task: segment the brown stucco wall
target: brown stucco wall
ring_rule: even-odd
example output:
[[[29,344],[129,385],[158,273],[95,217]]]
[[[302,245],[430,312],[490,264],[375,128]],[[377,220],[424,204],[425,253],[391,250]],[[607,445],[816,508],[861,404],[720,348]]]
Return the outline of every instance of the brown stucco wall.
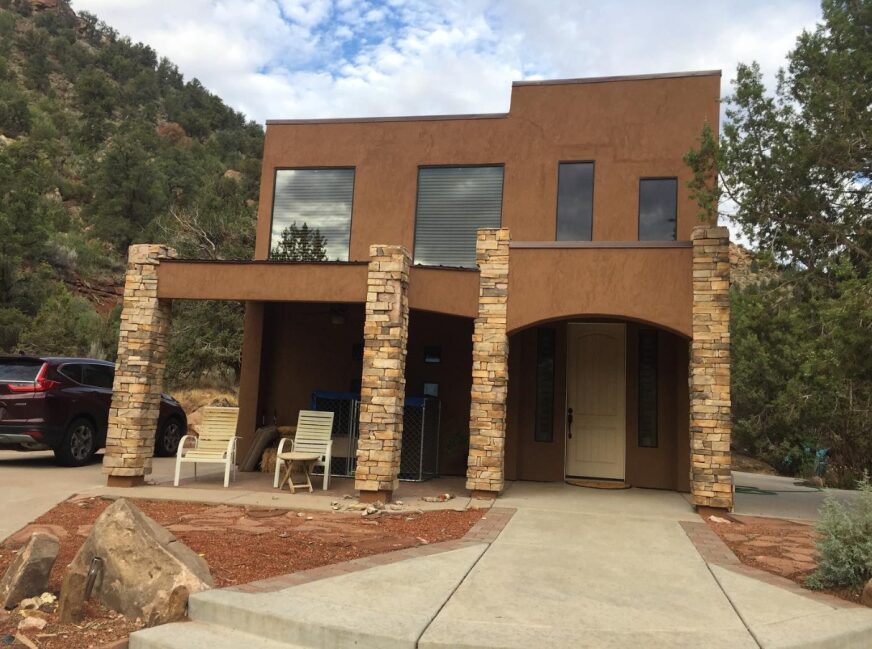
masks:
[[[659,248],[512,248],[510,256],[508,320],[508,330],[514,331],[538,322],[581,315],[622,317],[652,323],[690,337],[692,331],[691,308],[691,278],[692,250],[688,247]]]
[[[679,180],[678,239],[688,240],[698,210],[685,187],[691,175],[681,159],[695,141],[705,121],[718,129],[720,73],[702,75],[613,81],[605,83],[569,83],[546,85],[517,85],[513,88],[510,112],[505,117],[268,123],[265,145],[259,209],[256,258],[265,259],[268,253],[275,168],[328,166],[351,166],[356,168],[351,231],[350,260],[366,260],[372,243],[400,244],[413,251],[417,172],[420,165],[505,164],[502,225],[510,229],[514,241],[554,241],[556,228],[557,166],[560,161],[595,161],[594,240],[637,240],[638,190],[639,177],[676,176]]]
[[[332,324],[329,305],[313,304],[271,303],[265,305],[261,384],[260,417],[270,424],[275,416],[280,424],[295,425],[299,410],[309,408],[312,390],[349,391],[361,377],[361,362],[354,354],[354,346],[363,342],[363,309],[361,305],[345,305],[343,324]]]
[[[687,354],[681,352],[687,349],[688,342],[666,331],[658,331],[658,421],[659,433],[658,446],[654,448],[639,447],[638,442],[638,364],[639,360],[638,337],[641,326],[630,322],[627,331],[627,441],[626,480],[635,487],[662,488],[688,491],[689,453],[687,403]]]
[[[163,267],[159,273],[158,295],[162,298],[267,301],[350,302],[365,302],[367,264],[320,263],[230,262],[203,262],[184,260]]]

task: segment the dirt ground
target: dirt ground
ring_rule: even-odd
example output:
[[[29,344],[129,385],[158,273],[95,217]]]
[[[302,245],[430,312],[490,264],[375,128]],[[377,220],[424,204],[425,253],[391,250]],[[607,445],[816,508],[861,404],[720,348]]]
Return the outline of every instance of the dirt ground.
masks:
[[[817,566],[817,555],[816,544],[818,536],[813,525],[782,519],[735,515],[725,516],[716,512],[715,516],[731,521],[727,523],[718,523],[711,520],[709,512],[701,512],[707,523],[743,563],[789,579],[804,587],[807,577],[813,573]],[[849,589],[838,589],[825,592],[853,602],[859,602],[859,594]]]
[[[210,567],[217,587],[234,585],[399,549],[460,538],[480,519],[485,510],[418,512],[414,510],[382,513],[375,517],[363,517],[360,512],[329,512],[270,510],[188,503],[138,500],[133,502],[146,514],[169,529],[182,541],[205,558]],[[59,594],[65,566],[70,563],[87,536],[94,521],[112,501],[104,499],[78,497],[64,502],[37,519],[33,524],[14,534],[0,545],[0,575],[8,567],[19,547],[36,531],[41,529],[56,534],[61,540],[60,554],[51,575],[50,591]],[[58,625],[55,610],[40,615],[48,621],[43,630],[28,630],[25,634],[38,649],[84,649],[101,645],[124,637],[141,626],[141,622],[129,619],[93,605],[86,619],[78,625]],[[10,643],[6,636],[14,636],[22,616],[16,611],[0,611],[0,646],[27,647],[26,643]]]
[[[732,469],[736,471],[768,475],[779,475],[778,471],[764,461],[734,452],[731,455],[732,461]]]

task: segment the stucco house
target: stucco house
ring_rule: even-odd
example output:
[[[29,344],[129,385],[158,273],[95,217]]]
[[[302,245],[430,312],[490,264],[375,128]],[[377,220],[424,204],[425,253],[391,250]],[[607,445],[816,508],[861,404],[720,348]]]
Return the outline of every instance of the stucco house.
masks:
[[[398,486],[405,429],[439,475],[465,475],[467,488],[479,496],[496,496],[508,480],[560,481],[579,478],[690,492],[697,504],[731,508],[728,232],[702,220],[686,185],[691,175],[683,159],[706,123],[718,129],[720,71],[513,83],[509,113],[356,119],[278,120],[267,122],[255,254],[251,262],[207,262],[177,259],[165,246],[136,246],[131,251],[116,388],[129,375],[146,384],[140,401],[116,403],[105,465],[113,484],[135,484],[148,470],[147,445],[130,442],[139,423],[130,419],[158,388],[170,299],[244,300],[246,308],[238,435],[243,456],[258,426],[291,422],[318,397],[349,400],[345,465],[363,499],[389,499]],[[324,238],[316,261],[284,261],[290,231],[304,226]],[[425,403],[438,408],[437,429],[425,439],[408,411]]]

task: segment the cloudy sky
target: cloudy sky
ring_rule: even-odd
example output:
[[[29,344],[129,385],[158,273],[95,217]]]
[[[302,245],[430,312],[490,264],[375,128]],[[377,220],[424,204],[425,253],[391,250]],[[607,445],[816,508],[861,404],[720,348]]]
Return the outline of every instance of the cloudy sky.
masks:
[[[605,2],[589,0],[271,0],[74,0],[74,9],[93,12],[119,32],[146,43],[176,63],[187,78],[198,77],[209,89],[253,119],[336,117],[507,111],[512,80],[652,73],[684,70],[723,69],[723,92],[727,92],[738,61],[758,60],[770,80],[803,28],[812,28],[821,15],[817,0],[659,0],[628,0]]]

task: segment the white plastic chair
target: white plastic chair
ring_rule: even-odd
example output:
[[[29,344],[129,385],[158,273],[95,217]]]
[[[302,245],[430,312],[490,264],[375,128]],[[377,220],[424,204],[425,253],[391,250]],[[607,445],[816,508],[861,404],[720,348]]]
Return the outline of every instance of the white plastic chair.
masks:
[[[180,441],[177,452],[174,486],[179,486],[181,464],[186,462],[194,464],[194,478],[197,479],[197,463],[219,463],[225,465],[224,476],[224,488],[228,487],[232,470],[234,481],[236,477],[236,451],[237,441],[236,432],[239,408],[225,407],[205,407],[203,420],[198,429],[198,436],[186,435]],[[187,440],[194,440],[194,446],[187,449],[185,445]]]
[[[312,466],[324,466],[323,490],[328,490],[332,456],[332,431],[334,416],[334,412],[301,410],[299,413],[297,426],[294,438],[281,438],[277,452],[274,479],[274,489],[279,487],[281,469],[285,463],[289,463],[288,469],[291,470],[290,463],[298,460],[293,454],[308,455],[317,455],[318,459],[311,462]],[[302,462],[308,486],[311,491],[311,483],[306,462]],[[284,449],[287,442],[291,442],[291,451],[287,453]],[[293,485],[293,478],[289,476],[289,480]]]

